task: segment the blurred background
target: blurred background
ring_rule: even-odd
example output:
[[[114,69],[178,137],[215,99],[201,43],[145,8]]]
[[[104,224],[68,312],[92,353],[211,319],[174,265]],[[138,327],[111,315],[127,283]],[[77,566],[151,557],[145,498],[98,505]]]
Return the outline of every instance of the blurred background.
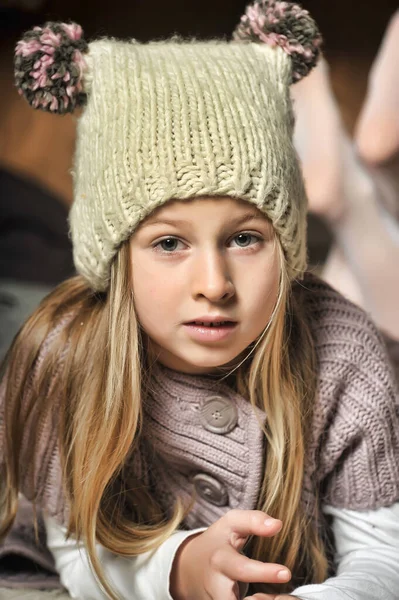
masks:
[[[74,272],[67,228],[67,217],[72,198],[71,168],[75,131],[74,116],[61,117],[33,110],[18,95],[13,84],[13,49],[22,33],[32,26],[50,20],[75,21],[82,26],[87,39],[104,35],[122,38],[133,37],[141,41],[178,34],[200,38],[223,37],[229,38],[245,9],[246,0],[132,0],[115,0],[111,2],[103,0],[0,0],[0,250],[0,354],[4,351],[18,326],[40,299],[55,285]],[[335,0],[331,2],[303,0],[302,5],[310,11],[324,35],[326,56],[331,68],[332,83],[348,132],[352,131],[365,94],[369,69],[380,43],[389,18],[398,7],[397,0],[361,1]],[[318,266],[323,263],[331,243],[331,233],[323,221],[315,216],[309,215],[309,242],[311,263]]]

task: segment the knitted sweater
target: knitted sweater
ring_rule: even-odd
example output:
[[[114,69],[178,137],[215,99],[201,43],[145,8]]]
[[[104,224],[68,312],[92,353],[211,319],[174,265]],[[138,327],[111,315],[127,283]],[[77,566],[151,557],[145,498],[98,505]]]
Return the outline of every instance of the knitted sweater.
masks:
[[[399,499],[399,396],[383,343],[378,332],[365,313],[316,278],[310,277],[305,280],[306,298],[318,360],[318,386],[314,409],[311,440],[307,452],[302,495],[306,507],[311,515],[317,493],[321,501],[332,506],[360,510],[388,506]],[[131,470],[152,487],[161,504],[167,508],[178,494],[188,498],[195,487],[198,496],[185,524],[189,529],[208,525],[232,508],[250,509],[256,506],[262,479],[264,450],[264,437],[259,423],[267,417],[225,384],[205,376],[186,375],[158,366],[155,370],[150,393],[144,407],[145,421],[141,450],[132,457]],[[65,521],[66,510],[62,488],[56,426],[57,398],[53,398],[55,411],[38,434],[40,438],[38,461],[41,466],[33,486],[30,481],[30,450],[25,444],[21,459],[21,491],[30,500],[36,491],[39,505],[60,521]],[[4,455],[4,402],[0,404],[0,462]],[[219,427],[217,420],[227,405],[230,416],[226,426]],[[50,335],[57,335],[65,323],[60,323]],[[42,356],[47,350],[44,342]]]

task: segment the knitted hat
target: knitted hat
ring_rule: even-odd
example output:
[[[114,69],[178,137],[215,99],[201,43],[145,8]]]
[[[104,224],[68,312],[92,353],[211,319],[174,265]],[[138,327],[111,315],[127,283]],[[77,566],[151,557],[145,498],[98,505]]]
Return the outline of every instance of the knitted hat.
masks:
[[[171,199],[185,200],[203,196],[228,196],[250,201],[269,217],[281,240],[291,278],[301,277],[306,267],[306,200],[302,178],[292,141],[293,119],[289,90],[290,83],[299,80],[316,64],[321,40],[315,24],[306,11],[289,2],[259,0],[249,7],[234,35],[234,41],[186,41],[177,39],[143,44],[132,41],[101,39],[87,44],[82,37],[82,29],[75,24],[48,23],[27,33],[17,46],[15,62],[16,80],[19,90],[34,107],[62,114],[85,106],[78,120],[77,145],[74,163],[74,202],[69,216],[76,268],[89,282],[94,290],[107,290],[111,263],[121,244],[148,214]]]

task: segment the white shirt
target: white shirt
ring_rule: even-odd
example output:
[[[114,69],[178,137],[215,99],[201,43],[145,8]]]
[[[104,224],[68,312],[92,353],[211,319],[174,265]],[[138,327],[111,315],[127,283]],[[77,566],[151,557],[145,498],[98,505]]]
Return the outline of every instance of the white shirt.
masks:
[[[303,600],[399,600],[399,502],[390,507],[362,512],[334,508],[327,506],[322,510],[333,517],[332,525],[336,549],[337,574],[321,584],[302,586],[294,591],[292,595]],[[107,578],[122,600],[173,600],[169,591],[169,581],[174,557],[179,546],[189,536],[202,530],[177,531],[155,551],[131,558],[116,556],[97,544],[97,551]],[[91,571],[83,544],[71,539],[65,540],[66,529],[58,525],[54,519],[45,516],[48,547],[53,555],[61,581],[72,597],[84,600],[103,600],[107,598]]]

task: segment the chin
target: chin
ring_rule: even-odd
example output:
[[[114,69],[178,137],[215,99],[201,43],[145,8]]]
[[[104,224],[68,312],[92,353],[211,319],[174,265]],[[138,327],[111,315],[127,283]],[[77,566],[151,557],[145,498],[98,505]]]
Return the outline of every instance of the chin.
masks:
[[[178,370],[184,370],[185,372],[198,373],[205,373],[223,367],[233,366],[236,362],[237,357],[239,357],[240,353],[229,354],[230,355],[218,356],[208,356],[189,357],[176,357],[176,361],[180,366]]]
[[[165,366],[173,370],[183,372],[189,374],[198,374],[210,372],[222,367],[234,367],[243,358],[246,347],[239,349],[235,351],[231,348],[185,348],[168,348],[159,344],[152,344],[151,351],[153,357]]]

